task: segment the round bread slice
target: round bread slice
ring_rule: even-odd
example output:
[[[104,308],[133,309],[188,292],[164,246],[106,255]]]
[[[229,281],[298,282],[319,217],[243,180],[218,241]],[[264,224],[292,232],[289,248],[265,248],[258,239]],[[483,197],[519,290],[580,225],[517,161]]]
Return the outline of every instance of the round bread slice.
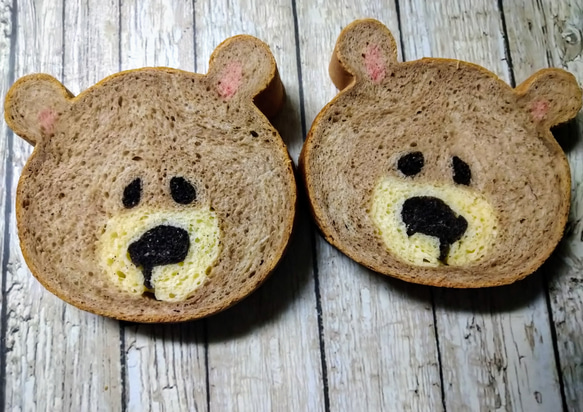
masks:
[[[550,127],[573,118],[581,107],[581,90],[572,75],[560,69],[541,70],[514,89],[482,67],[461,61],[435,58],[399,63],[394,39],[385,26],[374,20],[359,20],[347,26],[339,35],[330,66],[330,76],[341,92],[316,116],[300,156],[300,171],[303,176],[313,215],[325,238],[352,259],[377,272],[420,284],[463,288],[502,285],[521,279],[536,270],[548,257],[561,239],[568,215],[570,200],[570,171],[565,155],[551,134]]]
[[[5,118],[11,129],[36,147],[23,170],[17,189],[16,214],[22,253],[32,273],[49,291],[77,307],[101,315],[134,322],[178,322],[205,317],[229,307],[255,290],[277,266],[288,244],[294,220],[297,195],[291,159],[278,132],[263,114],[273,115],[282,107],[284,92],[273,57],[267,45],[253,37],[244,35],[230,38],[218,46],[211,57],[209,72],[203,75],[166,68],[147,68],[114,74],[75,97],[54,78],[40,74],[27,76],[14,83],[5,100]]]

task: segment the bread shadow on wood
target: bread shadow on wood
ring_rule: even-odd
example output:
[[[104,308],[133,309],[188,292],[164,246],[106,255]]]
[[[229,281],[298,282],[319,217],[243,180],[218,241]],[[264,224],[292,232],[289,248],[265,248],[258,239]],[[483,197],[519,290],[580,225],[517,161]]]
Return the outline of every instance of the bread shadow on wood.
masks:
[[[471,289],[431,288],[434,296],[435,306],[435,311],[446,311],[460,314],[467,313],[486,315],[505,314],[522,309],[534,304],[539,299],[544,299],[545,290],[542,286],[543,282],[542,269],[530,276],[513,284],[489,288]]]
[[[205,344],[205,326],[203,321],[199,320],[186,323],[146,324],[123,321],[120,321],[125,331],[126,353],[128,349],[127,345],[129,335],[134,335],[151,339],[156,342],[167,342],[175,344],[178,343],[191,345],[192,344],[197,344],[201,346]]]
[[[312,242],[313,242],[311,226],[308,214],[304,212],[305,208],[301,206],[302,200],[300,196],[300,203],[295,230],[290,242],[289,248],[281,263],[274,272],[256,292],[238,304],[208,319],[208,339],[209,343],[226,341],[247,335],[267,325],[282,321],[281,317],[286,316],[285,311],[296,311],[305,317],[307,307],[301,308],[300,296],[307,294],[311,297],[312,291],[305,291],[312,277],[313,269]],[[313,313],[314,319],[316,315],[315,309]]]
[[[583,123],[583,114],[579,113],[576,118],[571,120],[567,122],[556,126],[551,129],[552,134],[559,144],[565,153],[568,154],[575,148],[580,139],[579,136],[582,131],[579,126],[579,122]]]
[[[435,305],[435,309],[461,313],[468,312],[485,314],[506,313],[528,306],[541,297],[545,292],[545,288],[541,286],[553,272],[553,256],[540,269],[531,276],[509,285],[487,288],[474,289],[442,288],[409,283],[396,278],[379,276],[376,272],[361,266],[363,275],[371,278],[376,277],[378,282],[386,282],[386,286],[394,292],[404,295],[412,302],[417,302],[429,305]]]
[[[376,282],[377,285],[386,287],[389,294],[397,293],[404,296],[412,303],[419,303],[427,305],[432,305],[431,301],[430,288],[426,286],[407,282],[396,278],[385,276],[381,276],[376,272],[361,265],[354,262],[359,269],[353,270],[357,273],[350,273],[346,275],[357,275],[366,279],[355,282],[355,286],[363,283],[363,281],[368,283],[369,281],[373,286]],[[353,293],[358,294],[360,291],[355,289]],[[386,310],[391,310],[387,306]],[[342,258],[349,259],[348,257],[344,257]]]
[[[208,325],[208,342],[220,342],[251,333],[265,324],[275,320],[283,311],[288,310],[296,296],[300,295],[312,276],[313,258],[312,254],[313,230],[308,213],[308,206],[303,190],[298,186],[298,210],[293,234],[286,254],[276,270],[256,292],[243,301],[221,313],[207,319]],[[282,110],[270,120],[278,131],[289,151],[295,145],[301,146],[302,140],[302,135],[299,110],[290,96],[286,94]]]
[[[436,310],[445,310],[451,312],[469,312],[486,314],[505,313],[525,307],[531,304],[545,293],[545,288],[541,287],[555,271],[556,265],[554,254],[540,269],[531,276],[509,285],[488,288],[474,289],[440,288],[410,283],[397,278],[381,276],[377,273],[361,265],[355,263],[355,267],[359,268],[352,271],[349,275],[367,278],[354,283],[354,285],[369,282],[388,289],[388,293],[395,293],[405,296],[412,303],[419,303],[431,306],[435,305]],[[391,310],[388,306],[385,310]]]
[[[349,275],[367,278],[354,283],[359,285],[364,281],[386,286],[390,293],[396,293],[406,296],[412,303],[416,302],[428,305],[435,305],[436,310],[442,310],[461,313],[467,312],[483,314],[491,314],[506,313],[526,307],[532,304],[546,293],[545,285],[551,283],[558,273],[567,273],[567,270],[558,270],[557,267],[563,263],[559,261],[558,253],[554,253],[533,275],[509,285],[488,288],[474,289],[442,288],[409,283],[396,278],[380,276],[375,272],[354,262],[356,269]],[[557,250],[561,250],[563,244],[560,244]]]
[[[270,120],[272,124],[278,131],[289,152],[295,145],[301,147],[302,143],[303,143],[301,126],[299,112],[299,108],[294,103],[288,94],[286,94],[282,109],[279,113],[272,118]],[[299,183],[300,179],[295,180]]]

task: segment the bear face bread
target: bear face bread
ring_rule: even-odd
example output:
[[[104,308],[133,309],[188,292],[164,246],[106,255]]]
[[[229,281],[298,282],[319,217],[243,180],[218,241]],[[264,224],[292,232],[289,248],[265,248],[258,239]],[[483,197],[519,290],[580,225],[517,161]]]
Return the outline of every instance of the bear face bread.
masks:
[[[319,114],[313,123],[300,156],[300,165],[313,215],[325,238],[349,257],[375,271],[415,283],[453,287],[484,287],[511,283],[535,271],[553,251],[562,236],[570,205],[570,171],[565,155],[551,134],[550,127],[573,118],[581,107],[581,91],[573,76],[559,69],[541,70],[514,90],[486,69],[466,62],[446,59],[427,59],[398,63],[395,40],[385,26],[374,20],[360,20],[346,27],[339,36],[330,67],[330,75],[340,92]]]
[[[274,114],[282,105],[284,92],[272,54],[264,43],[250,36],[237,36],[224,41],[211,56],[209,73],[202,75],[164,68],[147,68],[114,74],[74,98],[54,77],[33,74],[17,81],[8,93],[5,106],[5,119],[14,131],[35,146],[19,181],[16,200],[17,222],[22,251],[30,270],[47,289],[78,308],[118,319],[143,322],[169,322],[190,320],[213,314],[237,302],[257,288],[274,269],[287,246],[292,229],[296,204],[296,190],[291,160],[279,134],[262,113]]]

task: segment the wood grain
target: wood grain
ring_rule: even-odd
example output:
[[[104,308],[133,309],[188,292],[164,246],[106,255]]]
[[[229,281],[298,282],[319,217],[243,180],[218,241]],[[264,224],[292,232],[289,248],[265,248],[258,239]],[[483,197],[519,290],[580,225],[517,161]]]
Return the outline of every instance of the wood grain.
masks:
[[[471,291],[435,289],[437,325],[442,364],[446,409],[451,410],[515,410],[544,411],[553,410],[561,401],[544,290],[540,276],[534,275],[525,281],[509,287]],[[486,67],[508,82],[513,78],[506,60],[502,21],[496,3],[486,1],[430,2],[414,1],[400,1],[402,13],[407,16],[402,28],[406,60],[432,56],[456,58],[473,62]],[[425,21],[422,26],[417,21]]]
[[[300,212],[298,225],[287,254],[280,267],[262,287],[243,302],[223,313],[208,319],[210,410],[296,410],[316,411],[324,409],[324,400],[311,255],[310,234],[306,213]],[[269,44],[276,60],[282,80],[286,88],[287,100],[284,109],[274,122],[287,144],[293,158],[297,160],[302,143],[299,110],[299,89],[292,8],[290,2],[281,0],[267,2],[245,0],[234,2],[233,1],[195,2],[197,50],[197,69],[203,73],[207,70],[209,56],[213,49],[228,36],[244,33],[254,35]]]
[[[438,359],[431,300],[428,288],[405,284],[372,272],[356,264],[328,244],[318,234],[317,241],[317,263],[319,276],[329,395],[330,410],[412,411],[423,410],[440,411],[442,407]],[[304,103],[308,127],[322,107],[337,94],[327,71],[333,48],[342,27],[358,18],[374,16],[390,27],[398,41],[399,35],[396,9],[392,3],[343,1],[334,3],[298,1],[297,7],[303,87],[306,91]]]
[[[130,0],[120,0],[121,6],[120,26],[121,30],[121,57],[123,70],[152,66],[165,66],[194,71],[194,27],[193,2],[188,0],[182,0],[170,2],[161,0],[134,1]]]
[[[5,376],[6,371],[5,340],[6,333],[5,298],[5,285],[8,262],[8,257],[10,250],[10,240],[8,231],[10,226],[8,218],[12,206],[10,202],[10,192],[12,181],[12,167],[10,166],[13,141],[15,137],[4,121],[4,116],[0,117],[0,177],[2,186],[0,190],[0,244],[1,248],[0,263],[2,270],[0,279],[3,287],[0,299],[2,306],[0,326],[0,332],[2,339],[0,346],[0,376]],[[14,78],[14,47],[15,39],[13,32],[16,28],[13,22],[12,0],[0,0],[0,99],[3,99]],[[6,391],[0,390],[0,408],[6,404]],[[2,382],[7,381],[3,378]]]
[[[206,361],[204,341],[204,330],[200,328],[198,323],[189,323],[181,325],[129,325],[125,328],[127,404],[127,411],[207,411],[207,394]]]
[[[0,255],[0,266],[2,269],[0,280],[4,278],[5,274],[5,266],[8,262],[5,261],[5,256],[9,251],[9,239],[6,235],[9,226],[6,217],[12,205],[7,200],[9,196],[7,189],[11,183],[12,176],[11,175],[12,171],[8,172],[8,164],[11,151],[12,142],[14,138],[13,134],[6,124],[2,115],[0,121],[0,177],[2,184],[2,190],[0,190],[0,210],[2,215],[0,218],[0,250],[2,251]],[[13,45],[12,33],[13,29],[12,12],[12,1],[6,0],[0,0],[0,99],[3,99],[13,80],[14,75],[12,66],[14,61],[10,59]],[[4,298],[4,292],[0,298],[0,303]],[[0,333],[4,334],[4,330],[0,330]],[[0,363],[0,368],[4,365]]]
[[[120,407],[121,400],[118,326],[116,322],[86,313],[64,303],[43,289],[27,269],[20,254],[13,213],[10,215],[10,257],[6,285],[7,315],[6,356],[6,409],[13,410],[110,410]],[[77,50],[98,60],[103,67],[108,64],[107,56],[99,54],[94,46],[100,39],[94,36],[84,37],[78,31],[90,21],[98,28],[100,17],[107,16],[107,7],[101,6],[99,15],[79,16],[75,8],[63,9],[62,3],[18,1],[15,73],[18,77],[34,71],[47,72],[60,79],[70,80],[74,89],[83,78],[69,62],[76,59],[82,63],[84,58],[73,55]],[[31,148],[21,139],[15,138],[13,156],[10,202],[14,203],[14,191],[18,177]],[[72,39],[76,40],[70,43],[63,48],[63,39]]]
[[[571,166],[572,184],[572,203],[568,227],[565,235],[556,252],[543,268],[549,283],[549,291],[563,385],[566,407],[570,410],[581,410],[583,406],[583,341],[580,334],[583,329],[583,320],[580,315],[583,310],[583,235],[583,189],[581,185],[583,181],[583,116],[580,112],[576,122],[556,130],[555,135],[566,152]],[[524,81],[533,71],[546,67],[560,67],[568,70],[576,76],[579,84],[583,84],[583,4],[579,1],[550,2],[526,1],[504,3],[504,11],[507,21],[510,51],[517,82]]]

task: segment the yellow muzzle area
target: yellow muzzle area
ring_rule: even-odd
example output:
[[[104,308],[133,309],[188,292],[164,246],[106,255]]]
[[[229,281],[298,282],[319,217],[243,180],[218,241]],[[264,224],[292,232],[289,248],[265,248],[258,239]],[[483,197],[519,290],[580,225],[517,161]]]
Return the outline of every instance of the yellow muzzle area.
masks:
[[[110,281],[126,292],[136,295],[140,295],[147,291],[153,292],[157,300],[172,302],[183,301],[203,284],[219,254],[220,248],[220,232],[218,219],[215,212],[208,209],[189,209],[173,211],[153,211],[146,208],[141,208],[116,215],[109,220],[97,244],[97,252],[100,265]],[[145,288],[142,268],[135,265],[130,258],[128,247],[148,231],[160,225],[172,226],[186,230],[189,236],[190,244],[186,257],[182,262],[152,267],[151,281],[152,289]]]
[[[421,266],[438,266],[444,264],[439,260],[440,252],[440,240],[436,237],[418,233],[409,236],[401,214],[404,202],[408,199],[415,197],[432,197],[440,199],[448,205],[456,215],[465,217],[468,224],[467,229],[459,240],[451,244],[447,258],[447,264],[451,266],[462,266],[478,261],[484,257],[495,240],[497,233],[497,218],[491,205],[482,195],[466,187],[450,185],[439,185],[417,182],[394,177],[383,177],[377,184],[373,192],[370,216],[389,251],[402,260],[411,264]]]

